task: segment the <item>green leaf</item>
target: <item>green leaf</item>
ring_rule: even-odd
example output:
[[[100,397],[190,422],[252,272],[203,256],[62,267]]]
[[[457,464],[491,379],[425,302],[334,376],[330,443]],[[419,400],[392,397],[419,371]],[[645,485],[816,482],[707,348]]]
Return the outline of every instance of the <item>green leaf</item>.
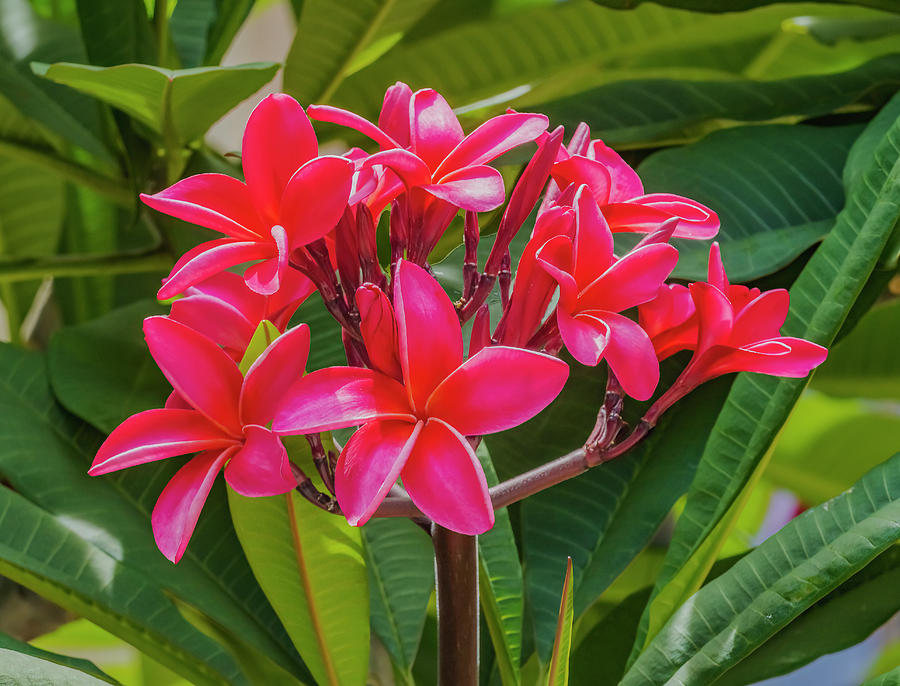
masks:
[[[815,376],[812,387],[834,396],[895,399],[900,397],[900,358],[897,354],[896,345],[892,345],[900,336],[900,300],[893,300],[875,307],[862,317],[854,330],[837,344],[829,353],[829,358]]]
[[[807,393],[800,398],[775,445],[771,460],[766,467],[764,478],[775,486],[790,489],[807,505],[814,505],[833,497],[848,488],[870,469],[882,461],[883,457],[896,448],[900,429],[900,418],[892,408],[875,405],[857,399],[833,398],[819,394]],[[865,441],[861,444],[859,436],[865,436]]]
[[[569,679],[569,660],[572,638],[573,616],[573,594],[572,561],[568,558],[558,615],[558,621],[546,683],[547,686],[567,686]]]
[[[96,98],[125,112],[147,126],[156,134],[165,134],[168,129],[179,143],[186,143],[201,137],[214,122],[240,102],[254,93],[274,76],[279,65],[271,63],[257,63],[226,67],[213,67],[173,70],[141,64],[129,64],[105,68],[78,64],[59,63],[50,65],[34,64],[35,72],[48,80],[65,85]]]
[[[408,519],[398,518],[373,518],[361,529],[367,562],[372,628],[387,650],[395,667],[411,681],[411,671],[419,645],[426,617],[427,606],[434,589],[434,563],[432,547],[428,535]]]
[[[717,686],[742,686],[790,672],[821,656],[848,648],[862,641],[891,618],[900,608],[900,594],[895,592],[900,584],[900,549],[895,546],[880,555],[876,560],[802,614],[716,682]]]
[[[48,351],[48,364],[53,391],[66,409],[105,432],[110,432],[130,415],[155,407],[161,407],[171,388],[150,355],[142,335],[141,326],[144,318],[166,312],[156,301],[144,300],[119,309],[87,323],[62,329],[52,337]]]
[[[203,65],[217,65],[243,23],[253,6],[253,0],[179,0],[171,16],[169,28],[178,53],[184,67],[195,67]]]
[[[739,78],[725,80],[659,79],[625,80],[607,84],[564,98],[535,105],[535,109],[549,115],[552,125],[561,124],[572,130],[581,120],[590,123],[593,135],[614,146],[645,146],[649,143],[676,138],[693,138],[708,128],[731,125],[735,122],[764,122],[784,117],[803,118],[820,116],[848,106],[879,105],[895,92],[900,56],[892,55],[874,59],[859,67],[835,74],[809,76],[767,81]]]
[[[841,171],[848,153],[861,130],[860,126],[828,127],[775,125],[737,128],[714,133],[694,144],[662,151],[647,158],[638,168],[647,192],[668,192],[686,196],[706,204],[720,215],[721,228],[716,240],[720,243],[726,271],[733,282],[746,282],[774,272],[788,264],[827,234],[843,204],[844,190],[841,181]],[[706,280],[709,245],[706,241],[673,240],[679,251],[679,261],[673,277],[692,280]]]
[[[298,309],[291,321],[292,326],[302,321],[309,325],[311,335],[310,354],[307,364],[307,372],[331,366],[346,365],[346,357],[341,338],[341,328],[325,307],[319,294],[315,293],[305,302]]]
[[[411,26],[435,4],[435,0],[304,0],[294,41],[285,63],[284,89],[303,103],[323,103],[329,100],[346,76],[373,62],[397,43],[407,28]]]
[[[653,1],[665,6],[703,12],[733,12],[746,10],[779,2],[783,0],[729,0],[725,3],[720,0],[655,0]],[[897,7],[893,0],[824,0],[824,2],[868,7],[885,10],[896,11]],[[605,6],[618,9],[631,9],[642,4],[646,0],[593,0]],[[812,2],[823,2],[823,0],[808,0]]]
[[[15,490],[0,490],[7,508],[0,531],[1,572],[129,641],[178,673],[189,673],[204,683],[221,683],[222,677],[244,682],[232,660],[221,649],[183,620],[167,594],[183,598],[218,622],[233,629],[246,644],[300,677],[306,673],[281,626],[255,581],[230,526],[221,483],[211,492],[186,554],[176,568],[158,552],[151,530],[150,513],[160,490],[184,461],[166,460],[102,477],[89,477],[86,473],[103,436],[62,409],[52,396],[42,356],[6,346],[0,348],[0,418],[0,474]]]
[[[354,686],[364,683],[368,668],[369,642],[369,602],[363,546],[359,530],[349,526],[344,518],[327,513],[311,504],[294,491],[284,495],[265,498],[245,498],[228,489],[229,505],[238,537],[256,577],[318,684],[333,686]]]
[[[267,348],[281,333],[276,326],[267,320],[262,320],[258,325],[246,347],[244,354],[239,364],[240,371],[245,375],[249,369],[257,359]]]
[[[116,680],[100,671],[94,664],[86,660],[65,656],[39,649],[0,633],[0,680],[18,686],[43,686],[48,683],[57,686],[96,686],[102,684],[119,684]]]
[[[120,0],[115,3],[99,3],[89,0],[76,0],[77,11],[81,34],[90,63],[99,66],[111,66],[128,63],[154,63],[156,59],[156,51],[153,33],[147,12],[147,8],[143,0]]]
[[[621,682],[621,686],[647,686],[675,681],[686,686],[712,683],[810,607],[871,562],[900,538],[900,453],[865,476],[846,493],[804,513],[739,561],[728,571],[705,586],[677,611],[634,663]]]
[[[900,667],[898,667],[882,675],[870,680],[868,680],[861,686],[897,686],[900,682]]]
[[[523,577],[518,552],[507,507],[495,511],[495,523],[492,529],[478,536],[479,586],[480,602],[493,645],[499,673],[504,686],[518,686],[521,682],[520,667],[522,648],[523,594]],[[479,445],[477,453],[485,473],[489,486],[497,485],[498,479],[486,446],[483,442]]]
[[[874,268],[900,214],[900,123],[899,119],[882,139],[867,170],[847,191],[847,202],[832,231],[817,250],[791,288],[791,308],[782,331],[785,335],[805,338],[827,346],[833,340]],[[738,376],[710,435],[682,515],[677,523],[670,549],[655,590],[656,595],[675,579],[684,566],[704,569],[707,563],[695,565],[692,560],[715,558],[715,547],[703,551],[703,544],[733,503],[773,441],[808,380],[790,379],[745,373]],[[675,593],[675,605],[650,603],[633,656],[644,646],[647,627],[651,625],[651,635],[672,613],[683,598],[681,593]],[[683,589],[696,588],[697,579],[692,579]]]

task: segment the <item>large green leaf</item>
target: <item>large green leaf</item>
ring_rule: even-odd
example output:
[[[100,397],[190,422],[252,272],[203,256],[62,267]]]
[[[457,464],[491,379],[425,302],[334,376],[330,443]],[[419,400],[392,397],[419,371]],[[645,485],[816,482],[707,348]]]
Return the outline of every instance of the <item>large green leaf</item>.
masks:
[[[658,4],[695,11],[708,12],[729,12],[745,10],[761,6],[782,2],[785,0],[728,0],[724,2],[720,0],[653,0]],[[817,0],[829,3],[871,7],[878,9],[897,11],[897,5],[891,0]],[[631,9],[641,4],[646,0],[593,0],[599,4],[618,9]]]
[[[894,669],[873,679],[867,681],[861,686],[897,686],[900,682],[900,666]]]
[[[304,0],[294,41],[285,63],[284,89],[303,103],[321,103],[329,100],[345,77],[374,61],[397,43],[402,37],[404,32],[435,4],[434,0]]]
[[[149,354],[141,332],[141,322],[145,317],[166,313],[156,301],[144,300],[114,311],[103,317],[78,326],[66,327],[54,335],[48,350],[48,365],[53,389],[60,401],[67,409],[105,432],[110,432],[128,416],[147,409],[162,406],[171,388]]]
[[[227,67],[213,67],[173,70],[141,64],[129,64],[105,68],[78,64],[58,63],[50,65],[33,65],[37,74],[51,81],[65,85],[92,96],[127,113],[160,135],[169,133],[180,143],[188,142],[202,136],[215,121],[270,80],[279,66],[272,63],[258,63]]]
[[[900,609],[900,595],[895,591],[900,585],[900,548],[895,546],[880,556],[868,566],[810,608],[727,673],[716,682],[717,686],[742,686],[792,671],[822,655],[848,648],[862,641]]]
[[[242,681],[233,662],[223,650],[186,623],[172,603],[171,596],[181,597],[222,625],[230,627],[251,647],[300,677],[306,672],[246,563],[228,521],[222,485],[213,489],[184,558],[175,568],[157,550],[150,527],[150,513],[159,492],[183,461],[172,460],[136,467],[114,475],[92,478],[85,473],[103,436],[62,409],[51,394],[42,356],[7,346],[0,348],[0,402],[4,406],[0,415],[0,473],[15,490],[3,489],[3,497],[9,504],[4,525],[0,527],[4,573],[130,641],[179,673],[190,673],[207,682]]]
[[[843,204],[844,196],[841,173],[848,152],[862,129],[858,126],[828,127],[773,125],[740,128],[716,132],[694,144],[662,151],[648,157],[638,168],[647,192],[666,192],[680,194],[705,203],[720,215],[721,228],[716,240],[720,243],[726,271],[733,282],[745,282],[773,272],[786,265],[827,234]],[[707,241],[673,240],[679,251],[679,262],[672,276],[693,280],[706,280],[709,249]]]
[[[369,521],[362,529],[367,561],[372,628],[385,646],[396,669],[409,679],[420,641],[428,603],[434,589],[434,564],[432,548],[428,535],[408,519],[376,518]]]
[[[568,558],[559,608],[557,625],[546,682],[546,686],[567,686],[569,679],[569,660],[572,641],[573,621],[573,587],[572,562]]]
[[[863,65],[842,73],[765,81],[742,78],[712,81],[679,79],[651,79],[618,81],[564,98],[536,105],[536,109],[547,114],[553,124],[564,124],[569,130],[582,121],[590,123],[594,135],[615,146],[645,145],[650,142],[675,138],[691,138],[709,128],[741,122],[771,121],[783,117],[811,117],[823,115],[851,105],[880,104],[895,92],[900,78],[900,56],[892,55],[872,60]]]
[[[39,649],[0,633],[0,681],[21,686],[43,686],[48,683],[57,686],[99,686],[103,684],[118,684],[118,682],[102,672],[92,663],[86,660],[65,656]]]
[[[115,3],[100,3],[89,0],[76,0],[76,4],[81,34],[90,63],[99,66],[111,66],[128,63],[155,63],[156,53],[153,33],[147,13],[147,8],[143,0],[119,0]]]
[[[831,350],[827,361],[814,378],[813,387],[830,395],[895,399],[900,397],[900,362],[895,343],[900,335],[900,300],[894,300],[874,308],[862,318],[855,329]]]
[[[900,538],[900,453],[861,478],[849,492],[804,513],[739,561],[729,570],[697,592],[691,600],[679,608],[634,663],[621,682],[622,686],[646,686],[676,682],[688,686],[712,683],[810,607],[871,562]]]
[[[498,668],[504,686],[516,686],[521,683],[520,664],[522,651],[523,591],[523,577],[518,552],[507,507],[495,511],[495,524],[489,531],[478,536],[479,592],[481,605],[491,638]],[[489,486],[497,485],[498,480],[486,445],[482,442],[478,449],[478,455],[484,470]]]
[[[204,65],[217,65],[253,6],[253,0],[178,0],[170,20],[170,32],[183,66],[189,68]]]
[[[710,560],[716,558],[715,546],[704,548],[704,543],[734,502],[772,442],[806,384],[808,379],[790,379],[742,373],[735,381],[726,404],[711,433],[681,517],[654,593],[664,595],[649,605],[633,656],[646,644],[648,626],[650,638],[697,587]],[[836,335],[875,266],[900,214],[900,119],[888,131],[876,149],[867,170],[847,190],[847,202],[830,234],[817,250],[791,288],[791,308],[782,333],[828,345]],[[698,569],[700,573],[678,574],[684,568]]]
[[[236,532],[255,575],[318,684],[332,686],[355,686],[365,682],[369,658],[369,595],[362,538],[358,529],[349,526],[343,517],[327,513],[311,504],[294,491],[284,495],[265,498],[245,498],[229,490],[229,505]]]

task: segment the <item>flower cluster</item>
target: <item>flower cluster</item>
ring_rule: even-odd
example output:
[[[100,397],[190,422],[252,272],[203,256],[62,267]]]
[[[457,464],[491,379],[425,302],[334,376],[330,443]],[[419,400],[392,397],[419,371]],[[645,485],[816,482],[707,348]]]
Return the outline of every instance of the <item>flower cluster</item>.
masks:
[[[822,347],[778,334],[789,304],[786,291],[761,292],[729,284],[714,243],[708,281],[687,286],[665,284],[679,257],[669,238],[712,238],[719,228],[715,212],[695,201],[671,194],[645,194],[636,172],[582,124],[564,148],[562,127],[548,133],[546,116],[511,111],[491,119],[467,135],[447,102],[431,88],[415,91],[400,82],[387,90],[377,125],[345,110],[327,106],[302,107],[288,95],[270,95],[254,110],[247,124],[242,150],[243,182],[223,174],[199,174],[142,199],[152,209],[221,233],[223,237],[200,244],[178,260],[158,293],[160,299],[175,298],[169,316],[147,318],[144,329],[150,352],[174,389],[165,406],[129,417],[103,443],[89,472],[97,475],[156,460],[196,453],[165,486],[151,520],[160,551],[176,563],[184,552],[212,483],[221,469],[230,488],[245,496],[278,495],[297,487],[301,469],[291,461],[280,437],[303,434],[320,449],[323,480],[351,525],[364,525],[392,492],[405,494],[432,522],[465,534],[483,533],[493,525],[494,514],[486,478],[474,451],[480,436],[512,428],[541,412],[561,392],[569,373],[563,348],[580,364],[596,367],[602,360],[625,394],[643,401],[657,393],[660,360],[682,349],[695,351],[680,379],[661,396],[668,404],[713,376],[742,370],[801,377],[825,358]],[[307,324],[289,325],[298,306],[315,291],[341,326],[347,365],[305,372],[311,337]],[[454,304],[430,272],[429,256],[461,210],[465,215],[462,299]],[[490,163],[514,148],[530,144],[537,148],[510,193],[486,262],[478,265],[479,213],[496,210],[507,200],[502,176]],[[321,156],[310,118],[352,128],[378,144],[371,154],[355,147],[342,156]],[[320,432],[358,426],[334,463],[321,450]],[[268,320],[281,334],[253,361],[247,348],[258,326]],[[510,245],[536,207],[536,221],[514,271]],[[634,249],[617,256],[612,234],[623,231],[645,234]],[[376,227],[386,211],[391,258],[380,263]],[[499,320],[492,327],[488,294],[500,290]],[[466,347],[461,326],[471,319],[473,328]]]

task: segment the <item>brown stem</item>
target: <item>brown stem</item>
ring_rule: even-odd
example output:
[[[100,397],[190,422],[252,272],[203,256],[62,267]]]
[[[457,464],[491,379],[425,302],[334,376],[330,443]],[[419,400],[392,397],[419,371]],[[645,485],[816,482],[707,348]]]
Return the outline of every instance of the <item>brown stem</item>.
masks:
[[[311,503],[317,507],[332,514],[341,514],[340,508],[336,500],[330,496],[319,491],[314,484],[298,465],[291,463],[291,469],[294,477],[297,482],[296,491]]]
[[[432,537],[435,552],[438,629],[438,686],[478,686],[478,573],[476,537],[457,533],[435,524]]]

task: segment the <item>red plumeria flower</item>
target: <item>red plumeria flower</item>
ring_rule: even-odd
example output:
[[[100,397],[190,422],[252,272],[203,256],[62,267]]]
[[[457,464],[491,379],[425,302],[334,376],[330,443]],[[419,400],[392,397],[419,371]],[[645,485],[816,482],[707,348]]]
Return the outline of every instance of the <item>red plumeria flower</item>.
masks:
[[[201,451],[179,470],[160,494],[152,515],[152,526],[158,547],[167,558],[176,563],[182,557],[216,476],[223,467],[226,481],[237,493],[252,497],[284,494],[296,486],[285,450],[279,438],[267,427],[288,387],[302,375],[308,355],[310,335],[307,325],[301,325],[275,340],[242,377],[237,365],[217,344],[195,331],[166,317],[151,317],[144,321],[144,331],[151,354],[181,400],[181,406],[147,410],[125,420],[102,444],[88,473],[97,476],[140,464]]]
[[[600,140],[589,140],[590,132],[586,125],[580,125],[568,149],[561,148],[551,174],[560,188],[587,183],[612,232],[653,232],[662,223],[674,217],[680,218],[674,236],[683,238],[706,239],[716,235],[719,228],[719,217],[706,206],[689,198],[667,193],[645,194],[642,183],[636,172],[613,150]]]
[[[557,310],[557,321],[561,337],[570,353],[582,364],[593,366],[605,359],[626,393],[639,400],[646,400],[651,396],[659,380],[659,366],[650,338],[637,323],[619,313],[652,299],[675,266],[678,258],[677,250],[668,244],[658,242],[639,246],[618,260],[613,253],[613,237],[587,186],[581,186],[574,198],[575,216],[574,237],[561,235],[551,238],[537,253],[538,262],[559,283],[560,295]]]
[[[362,329],[377,369],[333,367],[313,372],[294,385],[273,421],[273,430],[281,434],[308,433],[362,425],[345,445],[336,466],[335,489],[340,506],[352,526],[366,523],[399,477],[413,502],[436,523],[463,534],[481,534],[493,525],[494,517],[484,473],[466,436],[488,434],[511,428],[536,415],[556,397],[568,377],[568,366],[558,359],[541,353],[499,346],[487,347],[463,362],[463,343],[458,317],[449,298],[429,274],[408,261],[399,262],[394,286],[395,310],[391,318],[377,294],[362,296],[371,301],[364,309],[367,317],[379,317],[385,328],[364,324]],[[391,363],[395,341],[399,355],[400,379]],[[365,332],[382,331],[382,335],[371,336]],[[390,323],[396,321],[396,340]]]
[[[267,295],[279,289],[292,250],[322,237],[334,227],[347,205],[353,183],[353,162],[342,157],[330,156],[317,157],[318,147],[311,123],[300,105],[291,96],[274,94],[265,98],[254,110],[247,123],[242,146],[242,163],[246,184],[225,174],[201,174],[189,177],[154,195],[141,194],[142,200],[152,208],[180,219],[221,232],[227,237],[202,243],[181,257],[158,293],[159,299],[167,299],[225,269],[248,261],[260,261],[247,269],[245,279],[252,290]]]
[[[187,325],[222,346],[228,355],[237,362],[241,360],[252,337],[260,322],[267,320],[283,333],[290,319],[296,310],[315,290],[313,283],[298,271],[291,269],[285,273],[278,291],[268,296],[257,293],[250,289],[241,275],[226,271],[221,272],[187,289],[184,297],[173,302],[169,318]]]
[[[545,115],[510,112],[490,119],[466,137],[456,116],[444,98],[432,89],[423,89],[413,93],[406,84],[398,83],[386,91],[378,127],[353,113],[335,107],[310,105],[308,112],[313,119],[347,126],[362,133],[378,143],[381,151],[370,156],[361,163],[364,168],[380,167],[391,172],[382,176],[376,189],[365,202],[375,216],[405,189],[409,194],[409,214],[419,226],[410,228],[418,233],[427,232],[424,236],[414,234],[410,240],[422,258],[428,254],[458,209],[481,212],[494,209],[504,203],[505,191],[501,173],[486,164],[515,147],[534,140],[547,128],[549,121]]]

